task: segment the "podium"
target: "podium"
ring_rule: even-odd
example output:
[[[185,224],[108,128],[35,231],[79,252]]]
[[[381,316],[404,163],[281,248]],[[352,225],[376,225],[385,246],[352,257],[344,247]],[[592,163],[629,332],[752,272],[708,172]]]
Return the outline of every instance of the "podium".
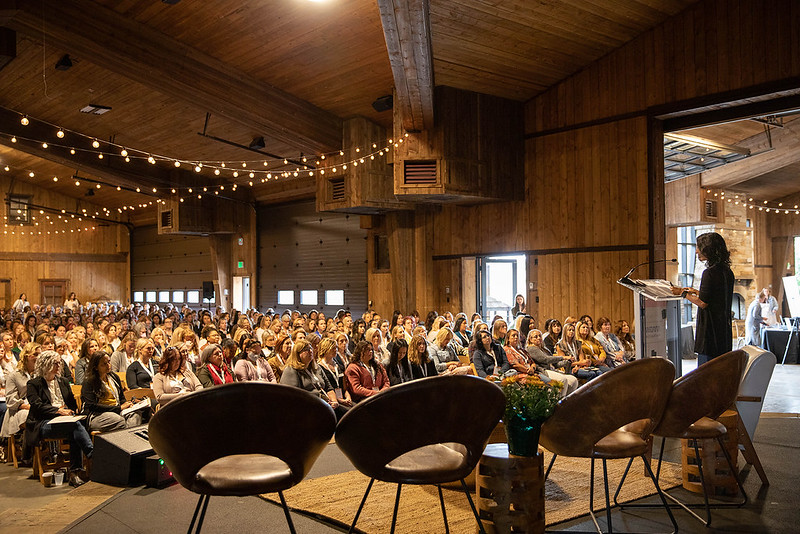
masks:
[[[624,277],[617,282],[634,292],[634,320],[636,353],[638,357],[661,357],[671,360],[675,367],[676,378],[682,375],[680,301],[682,297],[672,294],[671,285],[667,280],[653,279],[637,280]]]

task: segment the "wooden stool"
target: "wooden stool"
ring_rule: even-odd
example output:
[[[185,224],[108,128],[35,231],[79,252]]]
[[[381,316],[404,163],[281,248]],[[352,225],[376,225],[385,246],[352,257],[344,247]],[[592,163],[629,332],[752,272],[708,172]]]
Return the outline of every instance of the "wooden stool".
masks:
[[[12,463],[15,469],[18,468],[18,463],[19,459],[17,450],[21,445],[17,443],[15,434],[11,434],[8,438],[7,444],[7,448],[6,463]]]
[[[34,447],[33,458],[33,474],[38,477],[41,483],[44,484],[43,473],[47,471],[52,471],[58,469],[70,467],[69,454],[69,446],[64,438],[44,438]],[[47,452],[42,451],[46,446]],[[54,457],[49,457],[54,454]]]
[[[716,439],[698,440],[698,450],[701,457],[706,488],[709,496],[735,496],[738,492],[738,487],[734,473],[731,472],[724,455]],[[703,494],[703,489],[700,480],[698,465],[693,446],[692,440],[682,439],[682,485],[686,490],[696,493]],[[723,440],[734,465],[738,469],[738,413],[732,410],[727,410],[717,420],[726,427],[727,433]]]
[[[477,478],[477,495],[479,516],[487,533],[543,533],[545,529],[545,486],[543,456],[540,452],[536,457],[509,456],[507,444],[490,444],[486,448],[478,465]]]

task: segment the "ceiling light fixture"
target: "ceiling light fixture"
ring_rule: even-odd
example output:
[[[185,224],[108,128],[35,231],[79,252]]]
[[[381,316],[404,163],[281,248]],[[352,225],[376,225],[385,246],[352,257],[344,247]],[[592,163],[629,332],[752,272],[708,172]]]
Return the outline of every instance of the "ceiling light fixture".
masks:
[[[89,104],[84,107],[80,109],[80,112],[88,114],[102,115],[106,113],[112,109],[111,107],[102,105],[94,104]]]

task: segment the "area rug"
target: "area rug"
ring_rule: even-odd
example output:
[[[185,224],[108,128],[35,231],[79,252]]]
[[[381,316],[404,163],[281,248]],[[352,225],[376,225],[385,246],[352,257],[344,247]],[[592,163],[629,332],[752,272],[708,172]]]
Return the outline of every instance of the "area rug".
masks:
[[[344,473],[306,480],[284,493],[287,503],[292,510],[309,515],[334,524],[350,524],[369,481],[367,477],[355,470]],[[546,484],[546,507],[545,518],[548,525],[568,520],[588,513],[590,460],[559,457],[556,461]],[[443,529],[441,511],[436,486],[403,486],[398,515],[396,532],[422,532]],[[371,534],[389,532],[397,485],[375,481],[357,525],[358,530]],[[476,524],[465,495],[461,491],[443,489],[449,526],[452,533],[475,533]],[[620,502],[630,501],[656,493],[650,479],[645,476],[641,461],[635,461],[620,495]],[[680,465],[665,462],[662,466],[660,481],[662,489],[673,488],[681,483]],[[610,460],[608,464],[610,492],[614,493],[628,460]],[[595,510],[605,508],[602,481],[602,463],[597,461],[595,477]],[[263,498],[280,505],[277,494],[264,494]],[[546,468],[550,454],[546,452],[544,460]]]

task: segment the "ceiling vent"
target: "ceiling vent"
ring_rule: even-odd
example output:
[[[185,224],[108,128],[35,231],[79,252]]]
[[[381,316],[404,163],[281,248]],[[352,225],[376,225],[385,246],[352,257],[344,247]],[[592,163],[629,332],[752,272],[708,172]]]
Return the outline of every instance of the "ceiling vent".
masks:
[[[329,188],[329,196],[332,201],[340,201],[345,200],[345,177],[338,177],[328,180]]]
[[[160,213],[160,225],[161,229],[172,229],[173,225],[173,209],[166,209]]]
[[[423,185],[425,186],[437,184],[437,165],[435,160],[426,160],[422,161],[404,161],[404,185]]]

